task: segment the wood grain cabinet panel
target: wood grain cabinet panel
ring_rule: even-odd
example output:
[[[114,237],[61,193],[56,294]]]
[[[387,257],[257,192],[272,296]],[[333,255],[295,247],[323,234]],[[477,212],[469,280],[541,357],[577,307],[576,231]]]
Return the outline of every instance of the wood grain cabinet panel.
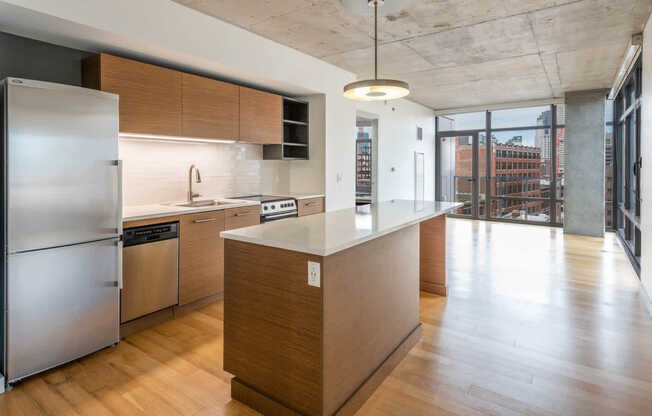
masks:
[[[225,210],[225,229],[228,230],[256,225],[260,223],[260,206],[258,205],[252,206],[230,209]]]
[[[298,205],[298,216],[302,216],[315,214],[319,213],[324,212],[324,197],[317,197],[319,198],[314,198],[299,200],[297,201]]]
[[[223,292],[224,284],[224,241],[218,234],[225,229],[224,211],[211,211],[203,213],[182,215],[180,222],[179,283],[179,304],[184,305],[208,296],[214,295]]]
[[[103,91],[119,94],[120,133],[133,133],[177,136],[181,136],[181,111],[182,73],[177,71],[106,54],[100,54],[86,59],[83,64],[83,83],[86,87],[99,89]]]
[[[283,105],[281,96],[262,91],[252,89],[244,87],[239,87],[240,95],[240,140],[246,142],[266,144],[282,144],[282,109]]]
[[[184,73],[182,77],[182,136],[189,137],[216,139],[237,140],[239,136],[239,86],[211,79]]]

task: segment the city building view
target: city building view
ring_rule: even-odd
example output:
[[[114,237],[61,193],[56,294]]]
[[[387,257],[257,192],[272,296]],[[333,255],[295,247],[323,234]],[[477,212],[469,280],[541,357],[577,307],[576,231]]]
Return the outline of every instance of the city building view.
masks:
[[[563,223],[563,204],[555,201],[563,201],[564,192],[565,140],[565,128],[557,122],[557,128],[553,128],[552,106],[525,109],[515,109],[511,120],[501,122],[510,126],[491,133],[491,140],[486,141],[486,130],[471,134],[453,135],[441,137],[440,150],[442,196],[465,204],[456,213],[462,216],[473,216],[475,188],[477,193],[477,217],[482,218],[492,218],[543,223],[552,222],[551,209],[555,209],[555,223]],[[460,127],[456,121],[466,121],[459,117],[446,126],[452,131],[459,130],[468,131],[463,123]],[[476,174],[474,178],[473,141],[478,137]],[[557,119],[562,122],[565,118],[563,105],[557,107]],[[530,114],[521,121],[517,117],[519,111]],[[511,110],[501,110],[507,113]]]

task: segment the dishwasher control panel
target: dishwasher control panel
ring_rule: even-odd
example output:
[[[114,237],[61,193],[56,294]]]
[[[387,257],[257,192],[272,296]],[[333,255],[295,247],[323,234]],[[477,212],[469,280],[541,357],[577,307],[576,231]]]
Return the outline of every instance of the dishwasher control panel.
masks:
[[[157,241],[175,238],[178,238],[178,230],[179,222],[171,222],[173,223],[158,224],[125,229],[123,238],[125,247]]]

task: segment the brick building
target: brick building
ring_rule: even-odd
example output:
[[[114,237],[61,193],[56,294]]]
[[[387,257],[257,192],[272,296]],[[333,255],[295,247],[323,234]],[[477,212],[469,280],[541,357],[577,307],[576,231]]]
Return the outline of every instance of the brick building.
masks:
[[[492,196],[506,198],[495,201],[492,205],[492,217],[505,217],[518,218],[523,211],[531,215],[544,214],[549,215],[549,205],[544,201],[527,201],[511,198],[534,197],[549,197],[549,182],[542,181],[543,170],[541,149],[537,147],[520,145],[518,140],[511,140],[508,144],[494,143],[491,158],[491,178]],[[472,177],[472,145],[457,137],[455,152],[455,170],[457,199],[470,201],[458,211],[459,214],[471,215]],[[486,179],[484,175],[486,171],[486,144],[481,142],[479,146],[479,215],[484,217],[486,206]]]

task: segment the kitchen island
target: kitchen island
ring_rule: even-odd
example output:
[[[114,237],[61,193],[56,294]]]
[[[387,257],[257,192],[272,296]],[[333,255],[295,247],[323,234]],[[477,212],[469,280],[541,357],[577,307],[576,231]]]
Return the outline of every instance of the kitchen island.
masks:
[[[354,414],[390,372],[420,339],[419,306],[419,289],[446,295],[445,264],[445,214],[462,205],[454,203],[395,200],[377,204],[278,221],[220,233],[225,240],[224,369],[233,375],[231,396],[264,414],[313,415]]]

